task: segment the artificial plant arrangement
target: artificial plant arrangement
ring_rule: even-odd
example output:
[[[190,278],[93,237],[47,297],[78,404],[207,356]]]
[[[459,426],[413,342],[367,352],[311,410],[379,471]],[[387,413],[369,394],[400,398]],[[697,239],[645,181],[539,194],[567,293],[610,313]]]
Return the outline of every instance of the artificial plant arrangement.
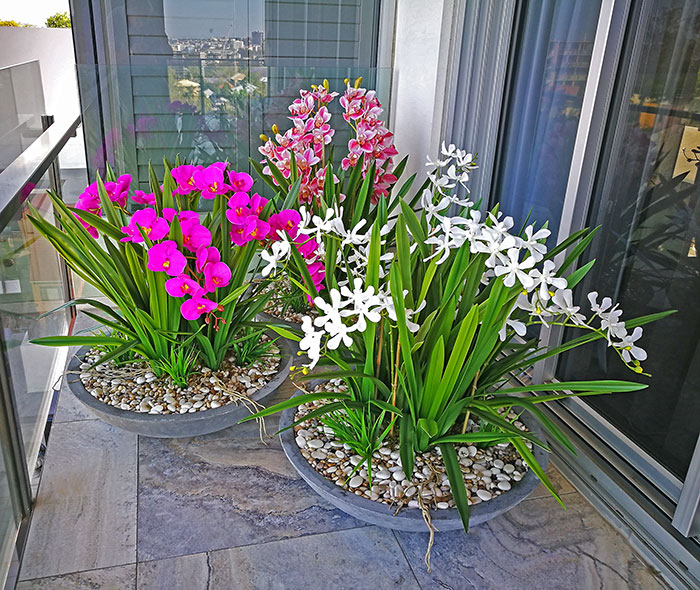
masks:
[[[639,345],[643,325],[666,316],[671,311],[623,321],[619,306],[593,292],[588,295],[590,311],[574,305],[572,291],[594,264],[594,260],[576,269],[576,262],[596,234],[582,229],[551,249],[547,249],[548,228],[529,225],[515,231],[513,221],[495,208],[485,215],[462,193],[475,164],[471,154],[443,144],[440,161],[430,163],[429,186],[421,194],[418,214],[404,201],[394,226],[395,244],[384,239],[390,228],[378,220],[351,239],[337,210],[329,207],[316,222],[307,215],[296,229],[322,244],[343,243],[335,272],[327,272],[328,298],[316,297],[317,316],[303,318],[303,333],[278,330],[298,342],[310,361],[295,373],[299,380],[326,379],[326,384],[255,414],[259,417],[296,407],[296,442],[307,459],[321,475],[369,499],[400,507],[420,508],[429,525],[429,509],[456,508],[467,531],[471,506],[505,493],[531,469],[561,504],[558,494],[533,456],[534,446],[549,450],[546,441],[530,432],[522,422],[528,414],[549,436],[573,451],[572,444],[540,408],[539,404],[571,397],[635,391],[647,386],[629,381],[599,380],[539,384],[513,383],[513,377],[537,363],[602,338],[628,368],[641,375],[646,353]],[[537,339],[526,339],[530,325],[558,326],[579,330],[584,334],[551,348],[539,347]],[[275,259],[281,273],[296,259],[289,256]],[[309,373],[317,364],[332,370]]]
[[[259,176],[275,194],[274,202],[277,207],[298,210],[301,217],[322,224],[338,218],[353,236],[364,235],[377,218],[383,226],[410,190],[417,175],[413,175],[394,190],[406,167],[407,156],[395,165],[393,160],[398,153],[393,143],[393,134],[382,121],[383,109],[375,91],[362,88],[362,77],[352,84],[346,78],[344,92],[338,100],[343,120],[350,130],[350,137],[345,146],[332,145],[336,133],[330,108],[339,93],[330,91],[328,80],[300,91],[300,96],[289,105],[291,127],[283,133],[276,124],[272,126],[272,137],[260,136],[264,144],[258,149],[264,158],[261,162],[249,160]],[[306,292],[311,286],[308,280],[293,266],[287,268],[286,279],[274,283],[275,297],[268,309],[277,317],[299,320],[310,308]],[[326,250],[324,266],[335,267],[335,257],[341,255],[337,247]],[[313,296],[324,287],[322,282],[314,279]],[[390,228],[388,239],[392,244],[394,232]],[[269,283],[263,283],[262,289],[272,289]],[[419,197],[426,183],[417,193]]]
[[[48,239],[73,271],[107,298],[110,304],[94,299],[76,299],[65,304],[88,306],[84,313],[104,327],[102,333],[40,338],[34,343],[53,346],[76,345],[90,347],[81,367],[81,380],[94,397],[123,410],[153,413],[190,413],[245,401],[276,374],[280,359],[279,348],[254,320],[265,304],[266,294],[246,295],[258,261],[257,253],[281,225],[276,225],[285,210],[269,217],[266,198],[250,193],[254,181],[248,174],[232,170],[225,161],[206,166],[179,165],[171,169],[167,160],[162,184],[150,168],[150,194],[137,189],[130,195],[132,179],[128,174],[117,177],[109,167],[104,183],[101,178],[86,188],[74,207],[67,206],[56,194],[50,194],[61,227],[57,227],[34,212],[29,217],[39,232]],[[202,217],[197,211],[199,199],[213,200],[213,211]],[[302,248],[303,255],[313,256],[313,252]]]

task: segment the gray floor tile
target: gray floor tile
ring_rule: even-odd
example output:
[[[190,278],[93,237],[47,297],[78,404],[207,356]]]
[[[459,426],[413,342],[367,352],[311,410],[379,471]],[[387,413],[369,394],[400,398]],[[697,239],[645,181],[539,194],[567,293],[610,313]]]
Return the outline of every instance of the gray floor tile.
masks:
[[[78,375],[69,374],[64,376],[61,386],[56,410],[54,417],[54,423],[63,423],[76,421],[97,419],[97,417],[83,404],[76,398],[70,390],[68,383],[79,379]]]
[[[54,424],[52,428],[43,476],[35,506],[19,580],[45,577],[136,562],[137,436],[112,427],[98,420]]]
[[[553,464],[551,459],[547,467],[547,475],[550,481],[560,496],[560,497],[566,494],[577,492],[574,487],[561,473]],[[545,497],[551,497],[551,494],[543,484],[539,484],[528,498],[533,499]]]
[[[173,558],[140,563],[137,567],[137,590],[211,590],[209,554],[205,553],[199,553]],[[238,584],[233,584],[229,588],[239,588]]]
[[[260,441],[257,426],[252,421],[202,438],[172,440],[141,438],[139,474],[138,558],[143,561],[270,541],[362,526],[360,522],[327,504],[308,487],[289,464],[276,437],[266,445]]]
[[[136,583],[136,564],[120,566],[49,577],[24,581],[17,584],[16,590],[130,590],[134,588]]]
[[[377,527],[360,528],[214,552],[210,553],[211,588],[215,590],[238,588],[261,590],[308,590],[315,589],[354,590],[358,588],[387,589],[402,588],[419,589],[414,576],[391,532]]]
[[[429,574],[422,560],[429,540],[427,534],[395,533],[423,589],[456,588],[486,590],[598,589],[613,590],[661,590],[664,586],[633,552],[626,540],[609,525],[578,493],[566,495],[567,510],[563,510],[551,497],[527,500],[503,516],[470,530],[468,536],[461,532],[437,533],[432,551],[432,570]]]

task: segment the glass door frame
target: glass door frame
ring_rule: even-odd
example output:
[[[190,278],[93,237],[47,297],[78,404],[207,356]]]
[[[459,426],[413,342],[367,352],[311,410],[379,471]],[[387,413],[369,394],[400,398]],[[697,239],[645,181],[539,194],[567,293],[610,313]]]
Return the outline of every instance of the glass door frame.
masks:
[[[633,3],[629,0],[603,0],[596,33],[590,67],[566,190],[558,241],[585,226],[608,122],[617,105],[613,104],[613,93],[618,79],[630,84],[630,78],[616,75],[632,69],[639,54],[639,40],[636,34],[650,16],[654,0],[644,0],[640,3]],[[668,515],[674,528],[684,536],[689,537],[700,534],[700,436],[685,481],[682,481],[583,401],[574,398],[561,402],[561,406],[583,423],[617,454],[627,466],[617,462],[616,466],[624,473]],[[534,379],[539,382],[555,381],[556,359],[548,359],[535,366]],[[540,345],[555,346],[562,341],[563,329],[542,329]],[[624,53],[622,47],[630,43],[633,51]]]

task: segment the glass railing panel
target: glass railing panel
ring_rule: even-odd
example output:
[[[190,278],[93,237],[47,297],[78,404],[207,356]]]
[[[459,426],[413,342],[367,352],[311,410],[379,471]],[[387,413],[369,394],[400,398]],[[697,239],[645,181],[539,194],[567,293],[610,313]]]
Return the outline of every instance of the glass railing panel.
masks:
[[[4,170],[29,145],[42,133],[41,115],[45,114],[44,97],[40,69],[38,60],[0,69],[0,171]]]
[[[273,122],[283,131],[290,127],[288,105],[299,96],[300,90],[328,79],[332,91],[344,92],[344,78],[363,77],[363,86],[375,90],[385,109],[383,118],[388,121],[391,84],[391,68],[280,66],[251,65],[247,60],[164,60],[163,63],[141,66],[77,67],[84,95],[96,96],[92,102],[84,101],[83,117],[89,169],[104,169],[105,159],[121,172],[130,172],[142,188],[148,188],[148,163],[153,165],[158,176],[163,177],[163,156],[173,163],[178,156],[189,163],[205,165],[216,161],[227,160],[238,170],[250,170],[248,158],[262,159],[257,149],[261,146],[260,133],[270,135]],[[343,147],[350,138],[351,129],[340,115],[341,108],[337,99],[329,105],[336,134],[332,145],[336,146],[336,160],[342,158]]]
[[[36,186],[32,187],[25,202],[10,222],[0,233],[0,318],[9,364],[10,373],[24,445],[25,456],[30,472],[33,468],[41,443],[54,385],[65,367],[67,349],[38,346],[29,342],[36,337],[67,333],[69,314],[66,310],[43,316],[64,303],[67,295],[64,277],[64,267],[55,251],[47,241],[41,237],[29,220],[29,203],[47,220],[54,224],[53,208],[47,193],[48,181],[45,175]]]
[[[10,485],[10,479],[3,455],[0,451],[0,565],[0,583],[4,578],[4,573],[5,569],[12,559],[16,532],[19,525],[19,518],[16,510],[13,504]]]

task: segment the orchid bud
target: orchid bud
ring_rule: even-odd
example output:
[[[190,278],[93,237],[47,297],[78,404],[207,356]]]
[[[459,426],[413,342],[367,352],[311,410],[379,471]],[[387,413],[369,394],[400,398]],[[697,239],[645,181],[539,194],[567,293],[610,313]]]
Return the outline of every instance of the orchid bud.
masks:
[[[329,83],[327,79],[324,79],[323,82],[323,87],[327,90],[329,90]]]
[[[361,86],[363,78],[362,77],[358,77],[355,81],[354,88],[357,89]]]
[[[210,317],[207,315],[205,318],[205,323],[208,325],[210,322]]]
[[[267,142],[269,139],[266,135],[262,134],[260,134],[259,139],[264,142]]]
[[[223,305],[219,304],[217,308],[217,311],[222,312],[224,311],[224,309]]]
[[[344,79],[344,84],[347,86],[349,83],[349,79],[347,78]]]
[[[272,132],[276,135],[279,134],[279,126],[278,128],[277,124],[273,124],[271,128]]]

